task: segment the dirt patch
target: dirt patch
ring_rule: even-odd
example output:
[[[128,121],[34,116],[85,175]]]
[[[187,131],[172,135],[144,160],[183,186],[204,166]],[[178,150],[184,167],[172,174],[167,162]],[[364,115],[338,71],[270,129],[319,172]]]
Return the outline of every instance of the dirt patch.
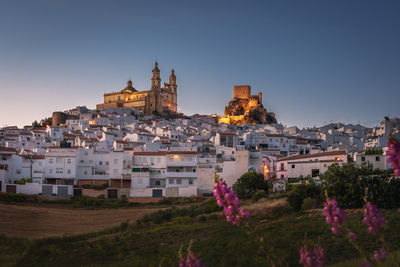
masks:
[[[144,215],[160,209],[159,207],[150,208],[144,207],[139,207],[115,209],[88,210],[82,209],[75,209],[71,207],[54,207],[14,205],[0,204],[0,234],[15,237],[24,237],[33,239],[38,238],[79,234],[98,231],[108,228],[119,226],[123,222],[129,221],[129,223],[134,223]]]
[[[267,214],[271,211],[275,209],[283,207],[288,205],[287,200],[285,199],[267,200],[269,199],[262,199],[255,203],[253,203],[243,207],[246,211],[250,211],[253,214]]]

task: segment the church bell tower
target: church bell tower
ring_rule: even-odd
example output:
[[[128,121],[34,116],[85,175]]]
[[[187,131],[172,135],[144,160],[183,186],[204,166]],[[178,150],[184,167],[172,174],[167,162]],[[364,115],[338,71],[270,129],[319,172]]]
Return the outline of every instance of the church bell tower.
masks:
[[[158,67],[158,63],[156,60],[154,69],[152,71],[153,75],[151,81],[151,89],[160,89],[161,85],[160,71]]]

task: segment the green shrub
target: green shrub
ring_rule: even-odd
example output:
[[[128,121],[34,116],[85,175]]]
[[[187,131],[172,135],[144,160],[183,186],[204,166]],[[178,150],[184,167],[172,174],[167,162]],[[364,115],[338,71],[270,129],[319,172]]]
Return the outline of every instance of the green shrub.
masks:
[[[236,182],[232,188],[238,196],[238,197],[243,199],[247,198],[251,198],[256,191],[262,190],[268,193],[269,186],[268,185],[268,181],[264,180],[264,176],[262,174],[254,172],[250,172],[243,174]]]
[[[29,197],[31,196],[23,194],[6,193],[2,193],[1,195],[0,193],[0,201],[4,201],[9,203],[14,202],[27,202]]]
[[[317,207],[317,205],[318,205],[316,200],[312,198],[309,197],[304,199],[301,207],[301,210],[305,210],[304,211],[313,209]]]
[[[13,182],[16,184],[24,185],[24,184],[28,183],[32,183],[32,179],[30,178],[24,179],[26,178],[21,178],[23,179]]]
[[[311,183],[306,185],[302,184],[294,186],[288,197],[288,201],[290,206],[296,211],[300,211],[303,203],[304,199],[309,198],[315,199],[315,202],[319,204],[319,203],[323,202],[322,201],[321,192],[322,194],[321,188],[313,183]]]
[[[102,190],[107,189],[109,187],[109,183],[105,183],[101,185],[96,185],[84,184],[83,183],[82,188],[87,189]]]
[[[257,191],[254,195],[253,193],[252,200],[253,202],[257,202],[259,199],[266,198],[268,197],[267,193],[264,191]]]
[[[396,179],[392,177],[390,172],[376,169],[375,170],[371,164],[363,164],[361,167],[351,164],[341,167],[337,164],[333,164],[328,169],[321,177],[323,181],[323,185],[329,196],[336,199],[342,208],[361,208],[364,204],[364,199],[366,190],[368,187],[367,200],[377,205],[378,207],[387,209],[400,207],[400,179]]]

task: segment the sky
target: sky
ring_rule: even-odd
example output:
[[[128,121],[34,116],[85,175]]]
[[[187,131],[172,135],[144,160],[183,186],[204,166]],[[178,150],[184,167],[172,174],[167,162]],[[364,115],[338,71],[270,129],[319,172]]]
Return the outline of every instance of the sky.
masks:
[[[264,105],[267,111],[275,112],[278,122],[288,126],[308,127],[319,126],[332,122],[359,123],[369,126],[376,124],[385,116],[400,117],[400,1],[296,0],[250,1],[166,1],[38,0],[34,1],[2,0],[0,4],[0,126],[13,125],[23,126],[51,115],[53,111],[61,111],[80,106],[91,108],[102,102],[104,92],[123,90],[128,79],[132,79],[134,88],[148,91],[154,62],[158,60],[162,81],[167,82],[171,68],[175,69],[178,86],[178,105],[185,114],[223,114],[224,108],[232,97],[234,85],[251,85],[253,95],[262,91]]]

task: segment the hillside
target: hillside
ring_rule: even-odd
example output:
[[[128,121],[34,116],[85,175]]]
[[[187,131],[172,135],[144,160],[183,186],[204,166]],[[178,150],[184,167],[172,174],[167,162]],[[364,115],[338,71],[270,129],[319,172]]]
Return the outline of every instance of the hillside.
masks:
[[[306,213],[295,213],[287,205],[285,199],[273,200],[261,200],[254,204],[248,203],[244,207],[254,214],[242,227],[235,227],[227,223],[218,211],[213,199],[201,204],[193,204],[188,207],[159,211],[143,217],[138,226],[128,225],[124,223],[117,227],[88,234],[34,240],[20,239],[2,236],[0,240],[0,250],[2,254],[1,266],[78,266],[177,266],[179,249],[181,245],[187,246],[193,239],[192,249],[207,266],[269,266],[273,263],[277,266],[298,266],[298,250],[302,245],[305,235],[310,240],[321,243],[325,248],[327,256],[327,265],[336,264],[349,260],[358,261],[358,253],[344,237],[333,236],[322,215],[321,210],[316,210]],[[384,230],[387,241],[396,250],[400,249],[400,232],[396,230],[400,225],[400,213],[396,211],[384,211],[388,223]],[[359,238],[367,249],[371,251],[381,242],[367,234],[364,226],[359,223],[362,214],[359,210],[349,211],[351,227],[360,232]]]

